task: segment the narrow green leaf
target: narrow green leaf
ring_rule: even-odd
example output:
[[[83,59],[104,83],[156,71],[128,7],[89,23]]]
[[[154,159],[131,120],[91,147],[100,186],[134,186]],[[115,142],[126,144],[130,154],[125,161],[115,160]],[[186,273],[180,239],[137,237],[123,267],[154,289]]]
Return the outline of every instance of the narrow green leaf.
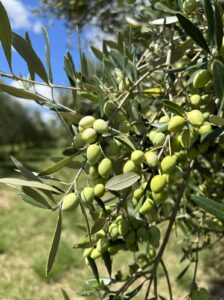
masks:
[[[88,68],[88,62],[86,57],[84,53],[82,55],[83,59],[82,57],[83,62],[83,66],[81,67],[83,67],[82,72],[88,79],[89,74],[88,76],[89,73]]]
[[[223,134],[224,130],[224,128],[216,128],[216,129],[210,132],[204,136],[203,135],[200,141],[203,142],[207,142],[215,140],[216,138]]]
[[[0,38],[3,49],[10,68],[12,70],[11,66],[11,62],[12,54],[11,56],[12,50],[11,51],[12,40],[12,34],[10,22],[6,11],[1,1],[0,4]]]
[[[104,54],[98,49],[93,46],[91,46],[91,49],[93,53],[96,57],[98,60],[102,61],[104,57]]]
[[[32,181],[37,181],[41,182],[41,180],[36,176],[27,168],[19,161],[14,157],[12,156],[11,158],[13,162],[18,169],[25,178]]]
[[[207,212],[213,215],[219,219],[223,221],[224,221],[224,205],[215,201],[211,199],[206,197],[196,196],[192,196],[192,200],[200,207],[202,208]]]
[[[135,147],[128,137],[124,134],[120,134],[122,135],[115,136],[114,138],[126,146],[132,150],[136,150]]]
[[[27,197],[22,197],[22,199],[32,205],[40,207],[47,209],[52,209],[48,202],[47,201],[40,192],[32,188],[28,187],[23,187],[22,190],[26,196]]]
[[[91,230],[91,234],[94,234],[100,230],[103,229],[104,225],[105,227],[106,219],[104,218],[98,218],[95,222]]]
[[[42,30],[45,42],[46,47],[45,52],[46,50],[46,61],[48,69],[48,73],[49,81],[52,82],[53,82],[53,77],[51,65],[51,58],[50,47],[50,43],[48,33],[45,27],[43,26],[42,25]]]
[[[15,49],[23,58],[26,62],[29,68],[33,70],[41,79],[47,83],[48,83],[48,77],[45,69],[43,64],[32,47],[24,38],[17,34],[13,32],[13,35],[12,44]]]
[[[185,115],[185,112],[183,108],[175,103],[167,100],[166,100],[163,102],[165,107],[171,112],[178,115],[183,116]]]
[[[211,115],[209,118],[209,122],[210,122],[215,125],[218,126],[224,126],[224,118],[214,115]]]
[[[57,222],[55,231],[52,242],[48,258],[46,270],[46,276],[48,276],[52,268],[57,252],[60,241],[62,226],[62,218],[61,211],[59,211],[58,219]]]
[[[205,10],[208,26],[208,39],[211,47],[212,47],[214,43],[215,25],[214,13],[212,5],[210,0],[204,0]]]
[[[35,80],[35,73],[32,68],[32,67],[29,66],[31,65],[27,65],[29,71],[30,77],[32,80]],[[25,32],[25,38],[27,42],[28,42],[31,47],[32,47],[31,39],[30,38],[28,32]]]
[[[87,258],[90,266],[96,279],[99,285],[99,274],[97,266],[95,262],[92,258],[88,256]]]
[[[150,22],[150,24],[155,25],[166,25],[173,24],[177,22],[178,22],[178,20],[176,16],[169,16],[171,17],[166,17],[157,19]]]
[[[70,157],[67,157],[54,164],[40,172],[39,176],[40,175],[49,175],[57,172],[65,166],[72,160],[73,156],[68,156]]]
[[[68,112],[60,112],[60,115],[67,120],[72,122],[73,124],[78,125],[78,124],[80,120],[83,116],[82,115],[78,113]]]
[[[64,298],[64,300],[70,300],[70,298],[65,290],[61,287],[62,294]]]
[[[205,51],[210,54],[210,50],[204,37],[199,29],[188,19],[179,13],[176,15],[181,25],[187,34],[188,35]]]
[[[221,103],[219,111],[223,108],[224,100],[224,80],[223,82],[224,74],[224,66],[221,61],[215,60],[213,63],[213,73],[214,89],[217,96],[220,99]]]
[[[140,176],[137,174],[133,172],[129,172],[127,173],[115,176],[108,181],[105,186],[106,189],[109,190],[118,191],[126,188],[131,186],[136,182],[139,180]]]
[[[1,90],[13,96],[24,99],[33,100],[34,100],[40,103],[45,103],[46,101],[45,99],[40,96],[37,95],[29,91],[22,89],[0,83],[0,90]]]
[[[178,275],[176,278],[176,281],[179,281],[183,276],[184,278],[184,276],[188,270],[191,264],[188,264]]]
[[[125,299],[129,299],[127,300],[131,299],[137,295],[142,288],[144,284],[144,282],[142,282],[142,283],[130,292],[126,294],[125,295]]]
[[[171,9],[165,5],[160,2],[159,2],[155,4],[155,8],[158,10],[160,10],[167,13],[175,14],[178,12],[176,11]]]
[[[110,252],[104,252],[103,254],[102,252],[102,257],[107,270],[110,277],[111,277],[112,269],[112,262],[111,257],[109,253]]]
[[[31,187],[41,189],[50,191],[54,192],[58,194],[60,193],[57,189],[53,187],[37,181],[29,181],[16,178],[1,178],[0,181],[0,183],[3,183],[8,185],[23,186]]]
[[[222,17],[220,13],[220,10],[217,3],[216,2],[214,3],[215,9],[215,39],[217,50],[219,51],[222,45],[223,35],[223,24]]]

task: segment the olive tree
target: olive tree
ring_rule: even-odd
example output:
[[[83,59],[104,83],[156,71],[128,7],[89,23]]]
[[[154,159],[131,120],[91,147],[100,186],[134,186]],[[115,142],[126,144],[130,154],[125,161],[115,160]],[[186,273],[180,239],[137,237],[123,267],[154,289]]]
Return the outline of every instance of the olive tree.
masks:
[[[147,47],[139,49],[135,43],[127,42],[121,31],[116,41],[103,41],[102,49],[91,48],[102,69],[98,76],[89,71],[85,54],[81,52],[81,70],[77,71],[70,52],[64,56],[65,68],[70,86],[54,85],[50,62],[50,48],[47,33],[43,28],[46,44],[47,69],[43,64],[33,48],[28,35],[24,38],[11,31],[6,12],[1,4],[1,43],[12,74],[0,74],[25,83],[23,88],[17,88],[0,83],[1,90],[14,96],[32,100],[56,112],[66,128],[71,143],[64,149],[62,159],[48,168],[35,173],[13,160],[24,179],[2,178],[0,182],[21,187],[22,200],[59,215],[47,264],[46,275],[50,273],[57,253],[62,229],[62,223],[67,211],[79,210],[83,217],[83,224],[86,231],[82,239],[72,247],[83,249],[83,260],[92,270],[95,277],[91,289],[82,295],[95,295],[96,299],[132,299],[144,289],[144,299],[164,299],[165,288],[158,289],[158,269],[164,273],[167,283],[167,299],[173,299],[172,286],[164,257],[173,230],[184,235],[183,260],[188,261],[188,267],[194,268],[192,282],[188,295],[182,295],[190,299],[209,299],[207,288],[198,286],[197,275],[199,252],[218,244],[223,237],[224,227],[223,178],[224,86],[223,1],[186,1],[154,1],[154,8],[160,17],[143,22],[139,21],[131,26],[138,26],[143,35],[147,32],[150,37]],[[39,84],[48,86],[54,95],[54,89],[64,89],[71,92],[74,102],[69,106],[43,97],[36,93],[34,87]],[[30,73],[29,79],[15,76],[11,61],[11,45],[25,59]],[[133,259],[126,274],[112,268],[114,260],[120,251],[132,255]],[[55,173],[73,164],[78,168],[70,172],[70,178],[67,183]],[[80,100],[93,111],[85,116],[86,109],[77,109],[76,104]],[[98,266],[103,261],[109,276],[101,276]],[[68,300],[68,294],[63,290],[64,297]],[[42,80],[37,82],[36,75]],[[179,277],[186,273],[186,268]]]

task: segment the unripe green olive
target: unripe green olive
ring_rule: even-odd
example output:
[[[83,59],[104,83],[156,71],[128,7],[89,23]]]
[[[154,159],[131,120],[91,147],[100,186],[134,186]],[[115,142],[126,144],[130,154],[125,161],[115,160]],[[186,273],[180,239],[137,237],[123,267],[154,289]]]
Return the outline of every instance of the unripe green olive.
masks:
[[[199,70],[195,75],[193,79],[193,87],[196,88],[201,88],[203,87],[209,82],[210,78],[210,74],[208,70],[202,69],[204,70]]]
[[[110,157],[110,156],[114,156],[115,155],[119,152],[120,148],[120,143],[114,139],[110,139],[109,143],[106,146],[104,150],[105,154]]]
[[[85,129],[80,126],[78,126],[78,132],[81,133],[84,131],[84,130]]]
[[[152,143],[156,146],[162,146],[164,144],[166,137],[164,133],[160,132],[156,132],[153,137],[152,139]]]
[[[156,129],[154,129],[152,130],[148,133],[149,140],[150,138],[151,142],[154,136],[155,136],[157,132],[156,133]]]
[[[106,116],[109,117],[113,114],[116,109],[117,106],[116,105],[113,101],[107,101],[104,105],[104,106],[103,110]]]
[[[102,159],[98,166],[98,171],[100,175],[100,176],[105,177],[107,177],[112,173],[113,169],[112,161],[110,159],[106,158]]]
[[[201,100],[201,96],[198,94],[194,94],[190,96],[190,101],[193,106],[198,106],[200,104]]]
[[[86,248],[83,253],[83,258],[86,258],[88,255],[89,257],[93,249],[92,247],[90,248]]]
[[[141,228],[138,228],[137,233],[137,237],[143,241],[148,241],[150,237],[149,233],[147,229],[143,227],[139,227]]]
[[[157,175],[153,177],[150,184],[150,189],[151,187],[152,192],[157,193],[159,193],[163,191],[166,185],[166,179],[164,175]]]
[[[100,239],[97,243],[96,247],[97,251],[103,253],[107,251],[110,244],[110,240],[109,242],[108,238],[104,237]]]
[[[75,209],[78,207],[80,199],[79,196],[75,193],[70,193],[66,195],[63,199],[62,207],[62,211],[67,211]]]
[[[128,244],[127,242],[125,245],[127,250],[132,251],[130,252],[135,252],[139,251],[138,244],[136,243]],[[135,272],[134,270],[133,273]]]
[[[122,122],[121,122],[119,126],[119,131],[123,133],[128,133],[129,132],[131,128],[131,124],[127,121],[126,120]]]
[[[98,163],[102,155],[100,146],[95,144],[91,144],[93,145],[88,146],[87,151],[87,158],[88,162],[92,165],[94,165]]]
[[[136,242],[136,234],[134,230],[130,230],[132,231],[128,231],[130,232],[126,235],[125,236],[124,241],[125,239],[126,246],[129,245],[130,245]]]
[[[131,160],[136,164],[142,164],[144,162],[145,158],[144,152],[140,150],[136,150],[132,152],[131,156]]]
[[[90,256],[93,260],[97,259],[97,258],[101,257],[101,252],[100,252],[95,248],[94,248],[91,253]]]
[[[82,118],[79,122],[79,126],[84,129],[90,128],[92,127],[95,120],[96,119],[92,116],[86,116]]]
[[[159,119],[159,123],[168,123],[170,119],[169,116],[165,115],[167,116],[163,116]]]
[[[159,245],[161,235],[160,232],[159,228],[155,226],[151,226],[149,229],[150,243],[154,248],[157,248]]]
[[[156,250],[152,248],[150,248],[148,252],[148,256],[151,260],[152,259],[156,256]]]
[[[197,3],[193,0],[185,0],[183,4],[183,9],[186,14],[189,14],[193,12],[196,8],[197,7]]]
[[[98,239],[102,238],[106,236],[106,234],[105,230],[102,229],[97,232],[95,234],[96,239]]]
[[[142,188],[139,188],[135,190],[133,194],[134,198],[138,200],[141,199],[142,195],[143,197],[144,191]]]
[[[172,153],[178,152],[182,150],[181,141],[181,135],[179,135],[175,136],[175,137],[171,139],[171,147]]]
[[[138,202],[138,199],[137,199],[133,197],[131,201],[132,201],[133,207],[137,207],[136,206]]]
[[[73,141],[73,146],[76,148],[82,148],[85,144],[84,140],[82,139],[82,135],[79,133],[77,133],[74,138]]]
[[[168,125],[168,130],[171,132],[176,132],[182,130],[182,129],[184,126],[186,122],[184,118],[178,115],[173,117],[172,117],[169,122]]]
[[[167,192],[165,191],[160,192],[162,193],[156,193],[152,192],[152,197],[155,202],[159,204],[160,204],[166,200],[168,196]]]
[[[197,139],[198,135],[198,133],[196,129],[194,128],[188,128],[184,130],[183,131],[180,136],[180,142],[182,147],[186,149],[188,149],[192,147]]]
[[[126,219],[123,219],[119,220],[117,224],[118,224],[118,229],[119,235],[125,236],[129,231],[130,227],[130,224],[128,220]]]
[[[154,203],[152,199],[148,198],[147,198],[141,207],[140,206],[139,212],[144,215],[149,213],[154,207]]]
[[[93,202],[91,201],[93,201],[95,196],[94,193],[94,189],[91,187],[86,187],[82,190],[81,194],[81,198],[83,201],[84,202],[88,204]]]
[[[199,132],[201,135],[206,134],[207,134],[212,131],[212,126],[209,124],[205,124],[203,125],[199,128]]]
[[[138,172],[139,170],[139,166],[135,164],[132,160],[129,160],[124,164],[123,169],[123,173],[134,172]]]
[[[108,229],[108,235],[111,240],[114,241],[118,238],[119,234],[118,229],[118,225],[115,223],[111,223]]]
[[[104,184],[100,183],[98,184],[96,184],[94,188],[94,193],[96,197],[102,197],[105,193],[105,188]]]
[[[88,172],[90,176],[94,179],[97,179],[95,178],[99,177],[98,168],[98,166],[94,165],[95,166],[91,166],[90,165],[89,170]]]
[[[94,143],[97,139],[97,135],[96,131],[92,128],[88,128],[84,130],[82,134],[82,138],[85,142],[90,144]]]
[[[136,259],[138,264],[142,264],[146,262],[147,262],[147,258],[146,254],[142,253],[140,253],[137,257]]]
[[[176,164],[176,157],[174,155],[171,155],[164,157],[162,161],[161,162],[161,169],[163,173],[168,174],[172,173],[175,168]]]
[[[156,153],[152,151],[147,151],[145,154],[145,158],[146,162],[149,167],[154,167],[158,165],[158,157]]]
[[[93,126],[93,127],[97,133],[102,134],[107,132],[108,130],[108,123],[102,119],[98,119],[94,121]]]
[[[208,300],[209,298],[209,296],[207,290],[203,288],[197,288],[197,289],[193,291],[191,298],[191,300]]]
[[[204,117],[201,111],[197,110],[194,110],[190,111],[187,115],[187,119],[190,124],[194,126],[197,126],[198,127],[202,125],[204,121]]]

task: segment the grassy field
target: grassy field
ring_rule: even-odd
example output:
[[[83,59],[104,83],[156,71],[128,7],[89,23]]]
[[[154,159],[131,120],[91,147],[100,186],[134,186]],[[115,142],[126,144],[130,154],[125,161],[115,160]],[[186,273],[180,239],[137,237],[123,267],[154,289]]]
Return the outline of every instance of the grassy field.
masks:
[[[81,250],[73,250],[72,245],[78,241],[82,233],[79,229],[77,225],[82,219],[81,212],[73,213],[67,213],[63,215],[63,224],[62,239],[56,261],[52,272],[48,278],[45,277],[45,266],[54,230],[57,217],[56,213],[51,212],[30,206],[22,201],[16,191],[1,185],[0,188],[0,209],[1,213],[0,224],[0,267],[1,271],[0,290],[0,299],[5,300],[34,300],[63,299],[60,289],[60,285],[66,290],[72,299],[76,300],[85,299],[80,296],[80,291],[86,287],[86,280],[93,275],[89,268],[83,263]],[[169,249],[164,258],[171,276],[171,279],[174,286],[174,299],[183,299],[187,294],[187,289],[191,282],[193,268],[190,269],[184,278],[177,282],[175,279],[179,272],[183,269],[186,264],[178,264],[181,256],[180,245],[177,246],[177,239],[173,233]],[[49,165],[49,159],[46,159],[46,163],[39,165],[43,158],[60,155],[60,150],[50,149],[44,149],[42,150],[27,150],[15,156],[21,160],[25,160],[28,166],[34,169],[42,169]],[[10,176],[14,176],[12,162],[4,158],[1,162],[1,169],[0,177]],[[205,287],[209,285],[211,277],[206,271],[206,264],[199,264],[199,270],[200,280],[198,283]],[[115,269],[120,267],[125,272],[131,257],[125,253],[118,256],[114,262]],[[159,270],[160,277],[158,283],[162,290],[164,298],[167,294],[166,285],[163,272]],[[205,252],[203,255],[205,261],[209,254]],[[142,295],[134,297],[137,300],[142,299]],[[224,298],[215,298],[218,300]],[[68,172],[72,172],[69,168]]]

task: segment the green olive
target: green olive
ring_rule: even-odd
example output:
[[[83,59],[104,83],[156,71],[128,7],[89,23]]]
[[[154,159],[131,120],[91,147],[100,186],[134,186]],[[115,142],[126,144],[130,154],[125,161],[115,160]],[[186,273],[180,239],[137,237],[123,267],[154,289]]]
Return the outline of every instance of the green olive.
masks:
[[[98,119],[94,121],[93,126],[93,127],[97,133],[102,134],[107,132],[108,130],[108,123],[102,119]]]
[[[183,130],[180,136],[180,142],[182,147],[186,149],[188,149],[192,147],[196,141],[198,136],[198,132],[197,129],[193,128],[188,128]]]
[[[139,212],[144,215],[149,213],[154,207],[154,203],[152,199],[148,198],[147,198],[141,207],[140,206]]]
[[[168,130],[171,132],[176,132],[182,130],[182,129],[184,126],[186,122],[184,118],[180,116],[177,115],[177,116],[172,117],[169,122],[168,125]]]
[[[125,236],[129,231],[130,227],[130,224],[128,220],[126,219],[122,219],[117,222],[118,226],[118,229],[119,235]]]
[[[91,187],[86,187],[82,190],[81,194],[81,198],[83,201],[84,202],[88,204],[93,202],[91,201],[93,201],[95,196],[94,193],[94,189]]]
[[[190,111],[187,115],[187,119],[190,124],[194,126],[199,127],[203,124],[204,120],[204,117],[202,112],[198,110],[194,110]]]
[[[161,162],[161,169],[163,173],[168,174],[172,173],[174,171],[176,164],[176,157],[174,155],[171,155],[164,157],[162,161]]]
[[[166,179],[164,175],[157,175],[153,177],[151,181],[150,185],[152,192],[157,193],[159,193],[163,191],[166,185]]]
[[[193,106],[197,106],[200,105],[201,101],[202,100],[200,95],[198,94],[194,94],[190,96],[190,101]]]
[[[164,133],[160,132],[157,132],[153,135],[152,142],[155,146],[162,146],[164,144],[166,137]]]
[[[145,158],[146,162],[149,167],[154,167],[158,165],[158,157],[156,153],[152,151],[147,151],[145,154]]]
[[[100,239],[99,240],[97,243],[96,248],[98,252],[102,253],[107,252],[108,248],[110,244],[110,242],[108,238],[104,237]]]
[[[124,165],[123,169],[123,173],[134,172],[138,172],[139,170],[139,166],[135,164],[132,160],[128,160]]]
[[[118,226],[117,223],[111,223],[108,229],[108,235],[111,240],[114,241],[118,238],[119,234],[118,230]]]
[[[98,171],[100,175],[100,176],[104,177],[108,177],[113,171],[113,167],[112,162],[110,159],[106,158],[102,159],[98,166]]]
[[[159,247],[160,239],[161,236],[159,228],[155,226],[151,226],[149,229],[149,234],[150,236],[149,241],[150,239],[150,243],[154,248],[158,248]]]
[[[144,152],[140,150],[136,150],[132,152],[131,156],[131,160],[136,164],[142,164],[144,162],[145,158]]]
[[[140,188],[139,188],[135,190],[133,194],[134,198],[138,200],[142,198],[140,197],[142,197],[144,193],[144,189]]]
[[[106,116],[109,117],[113,114],[116,109],[116,104],[112,101],[107,101],[104,105],[104,106],[103,110]]]
[[[92,128],[88,128],[84,130],[82,134],[82,138],[85,142],[90,144],[94,143],[97,139],[97,135],[96,131]]]
[[[67,194],[63,199],[62,206],[62,211],[69,211],[77,208],[79,204],[80,199],[78,195],[75,193],[71,193]]]
[[[86,116],[82,118],[79,122],[79,126],[84,129],[90,128],[92,127],[95,120],[96,119],[92,116]]]
[[[204,70],[199,70],[195,75],[193,79],[193,87],[196,88],[201,88],[203,87],[209,82],[210,78],[210,74],[208,70],[202,69]]]
[[[81,148],[85,145],[85,141],[82,139],[82,135],[79,133],[77,133],[74,138],[73,141],[73,146],[76,148]]]
[[[105,188],[104,184],[100,183],[98,184],[96,184],[94,188],[94,193],[96,197],[102,197],[105,193]]]
[[[102,155],[100,146],[95,144],[91,144],[93,145],[89,145],[87,149],[87,159],[91,165],[94,165],[98,163]]]
[[[97,259],[97,258],[101,257],[101,252],[100,252],[95,248],[94,248],[91,253],[90,256],[93,260]]]

